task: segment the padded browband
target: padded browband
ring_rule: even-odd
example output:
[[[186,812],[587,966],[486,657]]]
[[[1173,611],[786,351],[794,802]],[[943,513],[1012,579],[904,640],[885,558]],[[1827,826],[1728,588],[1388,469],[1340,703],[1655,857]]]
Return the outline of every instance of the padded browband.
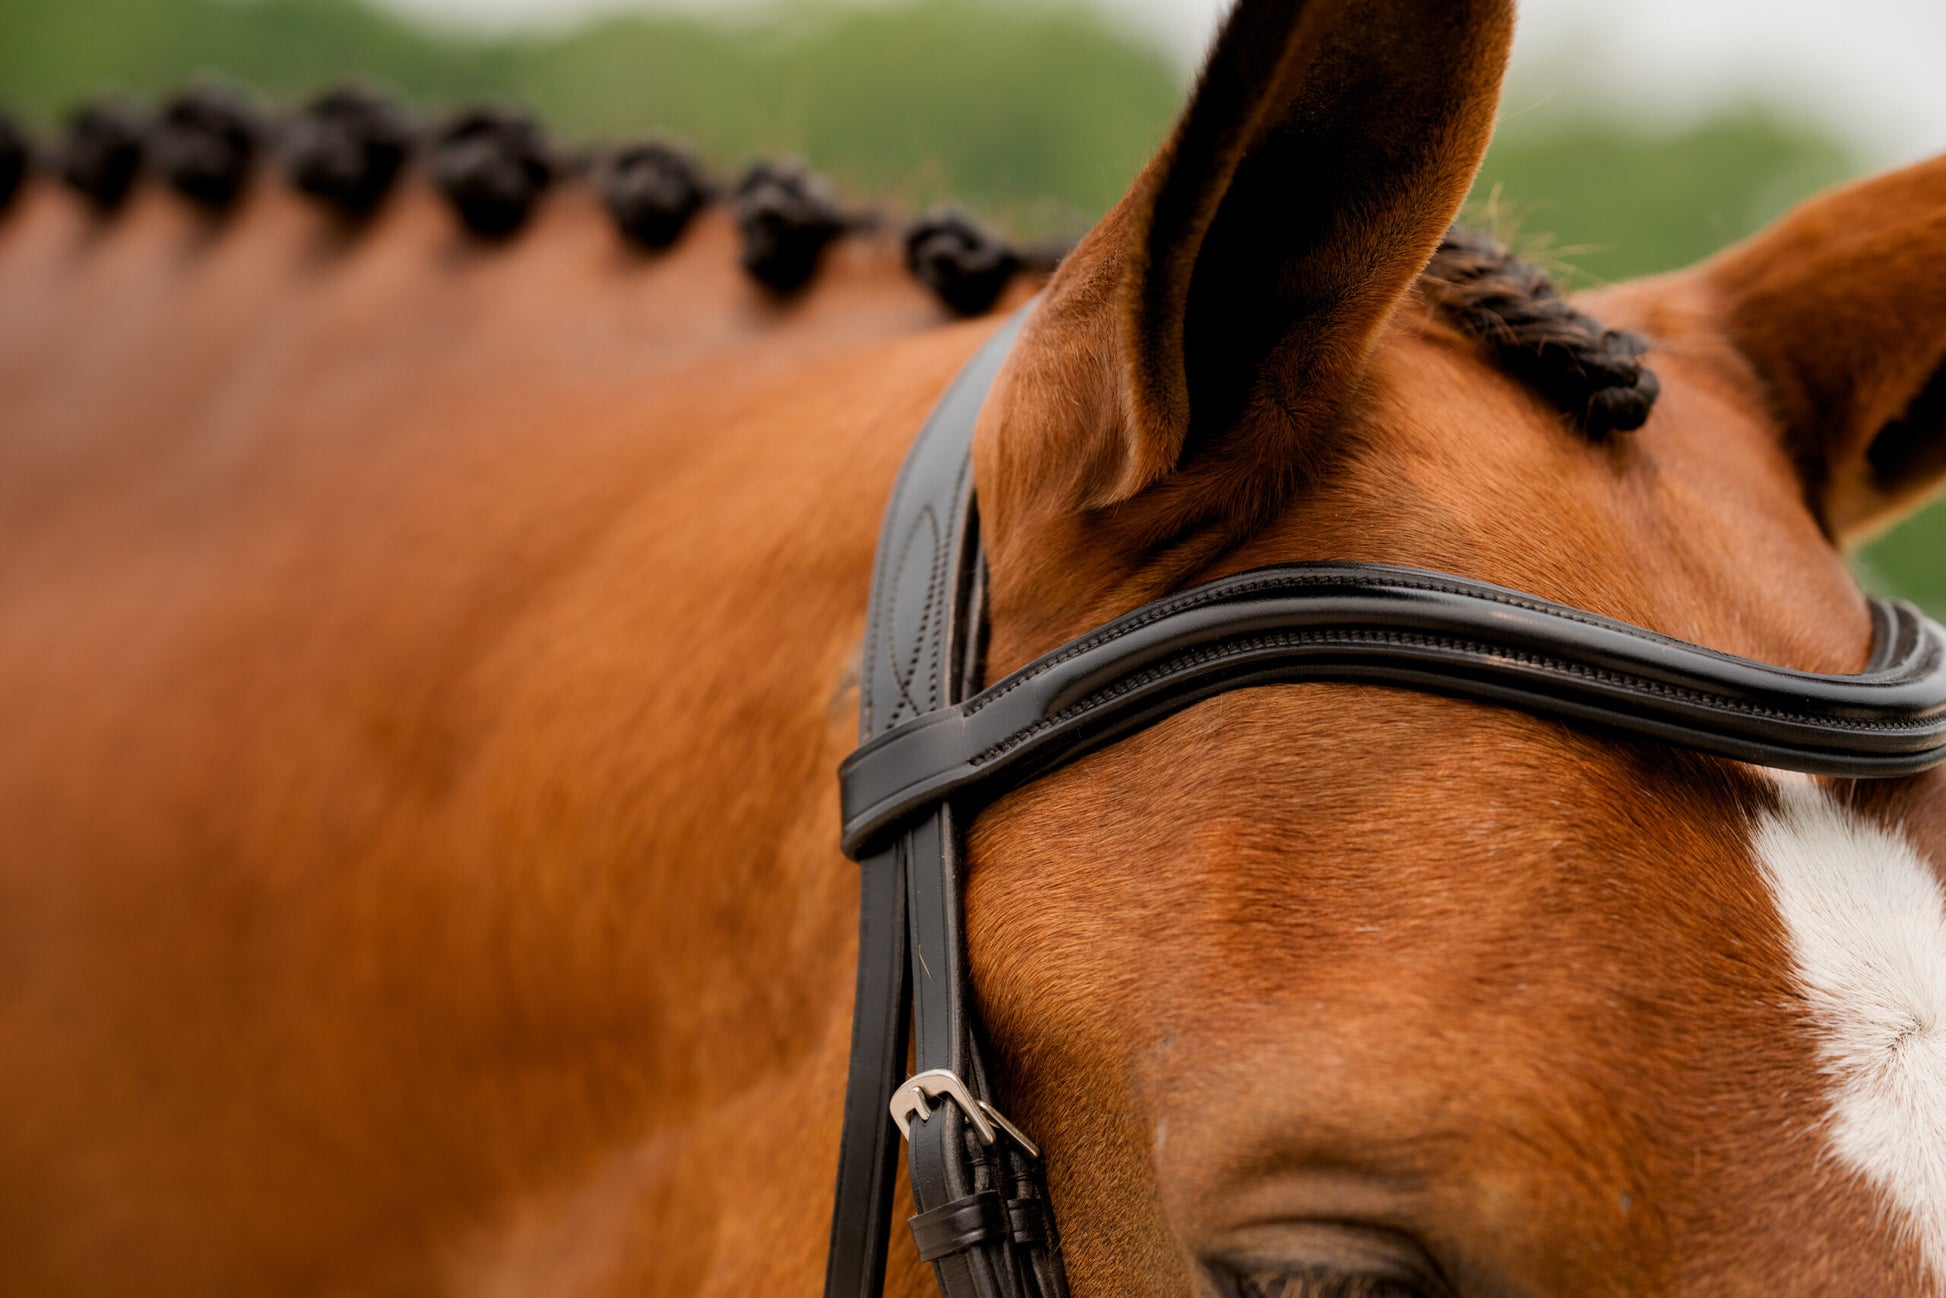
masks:
[[[1946,760],[1946,632],[1904,602],[1871,601],[1874,641],[1872,668],[1862,675],[1824,675],[1788,670],[1725,654],[1498,586],[1448,574],[1381,564],[1341,563],[1269,567],[1223,579],[1147,605],[1037,660],[963,703],[930,711],[864,744],[841,767],[845,852],[859,858],[888,830],[944,798],[975,806],[1203,699],[1243,687],[1306,681],[1360,681],[1406,686],[1495,703],[1765,766],[1833,776],[1892,776],[1920,771]]]

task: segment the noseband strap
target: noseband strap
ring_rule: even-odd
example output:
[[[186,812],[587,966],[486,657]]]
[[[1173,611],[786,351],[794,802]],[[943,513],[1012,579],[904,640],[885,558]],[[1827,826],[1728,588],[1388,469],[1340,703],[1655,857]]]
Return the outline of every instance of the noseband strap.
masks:
[[[1016,316],[983,347],[944,398],[909,456],[888,510],[876,563],[861,689],[861,746],[840,768],[844,850],[862,864],[858,995],[826,1298],[880,1298],[898,1137],[908,1136],[914,1239],[947,1298],[1058,1298],[1068,1292],[1038,1149],[994,1107],[971,1005],[961,920],[960,867],[964,821],[995,797],[1203,700],[1238,688],[1306,681],[1369,682],[1426,690],[1506,706],[1615,735],[1662,742],[1762,766],[1833,776],[1882,777],[1910,774],[1946,762],[1946,632],[1905,603],[1872,600],[1873,656],[1863,675],[1818,675],[1741,659],[1531,595],[1449,574],[1371,563],[1296,564],[1245,572],[1156,601],[1067,644],[977,694],[985,593],[969,461],[972,434],[983,400],[1023,322]],[[917,1075],[902,1085],[910,1007]]]

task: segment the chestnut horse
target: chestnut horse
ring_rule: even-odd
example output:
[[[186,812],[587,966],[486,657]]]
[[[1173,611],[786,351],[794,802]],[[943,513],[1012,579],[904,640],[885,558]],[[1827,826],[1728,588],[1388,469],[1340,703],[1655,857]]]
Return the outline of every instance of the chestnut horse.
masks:
[[[822,1274],[855,963],[855,874],[838,850],[834,769],[851,744],[862,624],[879,510],[909,438],[992,319],[953,324],[880,239],[836,238],[815,281],[782,298],[739,273],[732,216],[713,207],[663,256],[622,252],[589,190],[566,186],[500,247],[469,240],[416,179],[349,231],[274,180],[247,185],[225,220],[142,182],[112,218],[29,178],[0,229],[0,1293],[26,1295],[814,1295]],[[1008,1115],[1040,1141],[1079,1298],[1937,1294],[1946,1268],[1946,793],[1933,775],[1866,787],[1791,777],[1401,688],[1304,683],[1229,693],[1076,763],[984,811],[971,832],[971,965]],[[1052,279],[981,421],[975,462],[989,547],[994,675],[1164,591],[1265,562],[1363,558],[1463,572],[1779,665],[1857,671],[1871,633],[1841,550],[1932,491],[1946,465],[1946,159],[1829,194],[1701,267],[1563,304],[1537,278],[1447,236],[1490,135],[1512,22],[1507,0],[1241,0],[1171,141]],[[906,1242],[895,1241],[890,1292],[916,1298],[932,1284]]]

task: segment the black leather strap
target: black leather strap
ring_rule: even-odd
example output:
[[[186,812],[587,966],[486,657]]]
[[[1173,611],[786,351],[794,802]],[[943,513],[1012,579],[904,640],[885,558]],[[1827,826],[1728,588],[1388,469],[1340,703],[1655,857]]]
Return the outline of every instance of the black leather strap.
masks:
[[[907,1059],[910,993],[907,975],[906,871],[901,841],[895,840],[886,850],[862,861],[858,961],[849,1074],[825,1288],[826,1298],[879,1298],[883,1291],[891,1208],[899,1145],[886,1108],[886,1098],[901,1076]]]
[[[897,1136],[887,1105],[903,1076],[910,1009],[917,1069],[951,1071],[977,1104],[989,1098],[970,1008],[961,920],[959,824],[952,806],[942,803],[914,816],[861,865],[860,950],[850,1069],[825,1292],[828,1298],[877,1298],[882,1293]],[[877,557],[860,689],[862,741],[959,701],[978,685],[978,635],[983,623],[982,573],[968,454],[972,426],[1025,315],[1003,324],[950,388],[909,456],[888,508]],[[951,1100],[940,1100],[910,1122],[910,1179],[920,1212],[912,1227],[948,1298],[1062,1298],[1066,1290],[1037,1161],[1003,1135],[989,1146]],[[994,1229],[949,1229],[970,1202],[991,1207]]]
[[[1306,680],[1381,681],[1485,700],[1757,764],[1827,775],[1889,776],[1925,769],[1946,759],[1946,642],[1939,627],[1905,604],[1873,601],[1876,669],[1857,676],[1812,675],[1737,658],[1507,589],[1447,574],[1376,564],[1306,564],[1258,570],[1205,585],[1141,608],[1031,664],[963,703],[913,719],[861,748],[841,768],[846,850],[856,852],[908,816],[947,797],[970,808],[1213,694],[1249,686]]]
[[[932,1261],[967,1250],[977,1245],[1011,1237],[1012,1231],[1007,1202],[999,1191],[984,1191],[911,1218],[910,1227],[921,1261]]]
[[[986,393],[1021,325],[1018,316],[990,339],[945,396],[908,458],[886,516],[875,572],[861,691],[861,747],[841,767],[845,851],[863,863],[858,992],[826,1298],[880,1298],[897,1136],[885,1106],[896,1089],[907,1114],[914,1239],[947,1298],[1064,1298],[1068,1289],[1039,1156],[993,1109],[968,982],[961,907],[962,819],[993,797],[1210,696],[1238,688],[1306,680],[1367,681],[1440,691],[1758,764],[1832,775],[1888,777],[1946,762],[1946,632],[1906,605],[1874,600],[1872,661],[1860,676],[1803,674],[1717,652],[1466,577],[1378,564],[1310,564],[1264,569],[1211,583],[1143,607],[1049,654],[978,694],[983,578],[970,466],[970,438]],[[917,1075],[900,1087],[910,1003]]]

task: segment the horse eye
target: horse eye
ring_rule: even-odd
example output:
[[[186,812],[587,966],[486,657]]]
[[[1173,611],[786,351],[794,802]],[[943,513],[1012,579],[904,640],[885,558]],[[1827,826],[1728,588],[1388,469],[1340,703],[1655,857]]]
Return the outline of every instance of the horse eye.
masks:
[[[1415,1284],[1392,1278],[1332,1271],[1291,1272],[1260,1268],[1223,1275],[1219,1291],[1226,1298],[1432,1298]]]

